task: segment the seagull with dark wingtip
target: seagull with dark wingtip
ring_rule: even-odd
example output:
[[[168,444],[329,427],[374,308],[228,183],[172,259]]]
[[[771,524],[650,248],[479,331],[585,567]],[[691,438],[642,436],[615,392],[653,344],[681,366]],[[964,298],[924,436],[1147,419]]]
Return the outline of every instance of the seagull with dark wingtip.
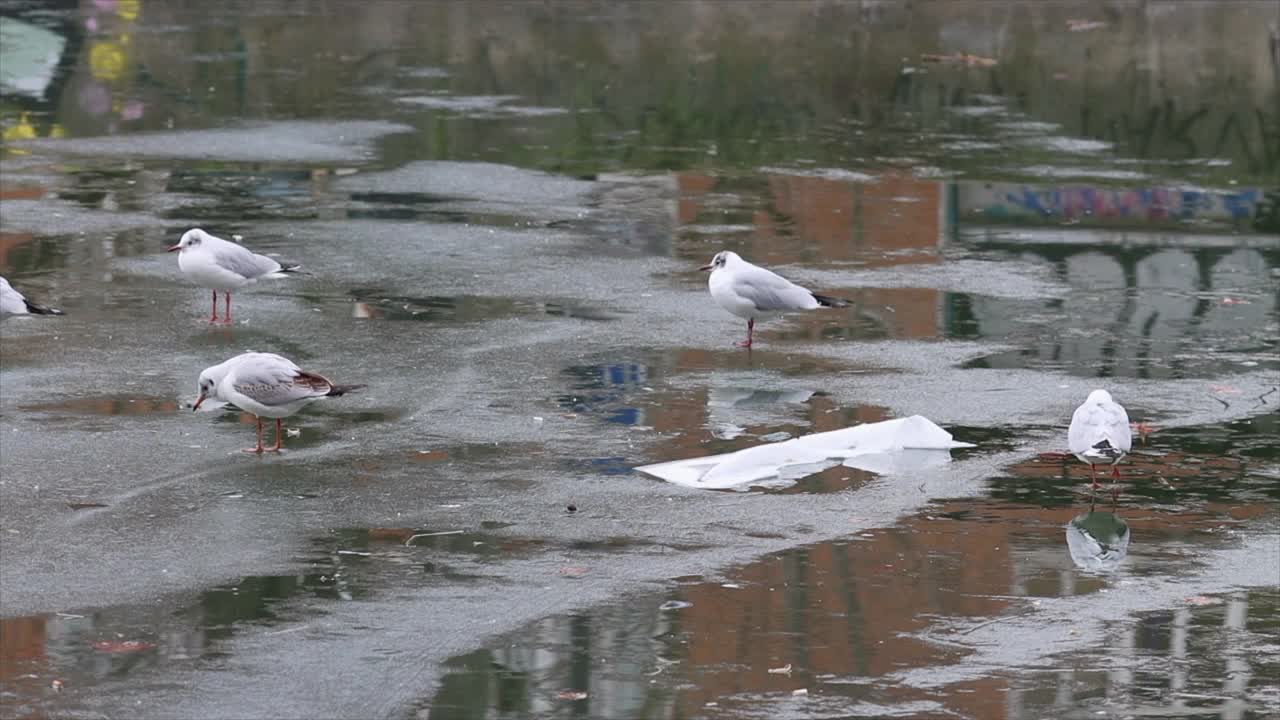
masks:
[[[0,315],[6,315],[10,314],[17,315],[35,314],[48,315],[60,315],[64,314],[61,310],[33,303],[27,299],[24,295],[13,288],[5,278],[0,277]]]
[[[1085,402],[1074,411],[1068,432],[1069,451],[1081,461],[1090,465],[1093,491],[1097,491],[1096,464],[1111,465],[1113,482],[1111,492],[1114,499],[1118,498],[1120,474],[1116,466],[1131,450],[1132,433],[1126,409],[1114,401],[1108,390],[1096,389],[1090,393]]]
[[[209,322],[214,323],[219,321],[217,314],[217,294],[220,289],[225,295],[225,314],[224,323],[231,324],[231,291],[238,290],[263,278],[280,278],[300,270],[301,265],[285,265],[269,257],[254,253],[243,246],[212,235],[196,227],[187,231],[177,244],[168,247],[168,252],[179,252],[178,264],[181,271],[200,286],[212,289],[213,306]]]
[[[331,397],[337,397],[364,387],[363,385],[336,385],[323,376],[304,371],[287,358],[271,353],[248,352],[237,356],[201,371],[198,382],[198,395],[192,407],[195,412],[206,400],[212,398],[235,406],[254,415],[256,419],[257,445],[245,452],[262,453],[266,449],[276,453],[282,449],[282,419],[296,413],[312,402]],[[276,445],[271,448],[264,448],[262,441],[263,428],[262,417],[274,418],[276,422]]]
[[[721,251],[715,255],[711,263],[699,269],[711,273],[708,282],[711,295],[717,304],[729,313],[748,320],[746,340],[736,345],[747,348],[752,348],[754,325],[757,319],[764,320],[789,312],[815,309],[821,307],[846,307],[849,301],[815,293],[768,270],[748,262],[732,251]]]

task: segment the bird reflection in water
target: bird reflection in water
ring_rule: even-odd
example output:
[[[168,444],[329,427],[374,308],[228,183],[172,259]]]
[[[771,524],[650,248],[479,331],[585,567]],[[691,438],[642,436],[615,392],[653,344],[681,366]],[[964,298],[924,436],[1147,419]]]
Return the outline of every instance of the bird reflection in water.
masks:
[[[1092,501],[1089,511],[1076,516],[1066,526],[1066,536],[1069,553],[1074,564],[1084,570],[1096,572],[1112,572],[1121,564],[1128,553],[1131,536],[1129,528],[1125,520],[1113,512],[1096,511]]]

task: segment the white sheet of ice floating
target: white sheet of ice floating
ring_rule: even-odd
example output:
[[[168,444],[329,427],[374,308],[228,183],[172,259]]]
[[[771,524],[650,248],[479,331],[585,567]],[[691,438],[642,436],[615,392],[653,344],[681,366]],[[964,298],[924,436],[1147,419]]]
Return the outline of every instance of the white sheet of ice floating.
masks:
[[[788,485],[801,478],[842,462],[847,466],[888,474],[929,467],[949,461],[949,449],[974,446],[953,440],[950,434],[926,418],[917,416],[860,425],[850,428],[813,434],[781,442],[764,444],[730,453],[636,467],[639,472],[679,485],[707,489],[745,488],[750,485]]]

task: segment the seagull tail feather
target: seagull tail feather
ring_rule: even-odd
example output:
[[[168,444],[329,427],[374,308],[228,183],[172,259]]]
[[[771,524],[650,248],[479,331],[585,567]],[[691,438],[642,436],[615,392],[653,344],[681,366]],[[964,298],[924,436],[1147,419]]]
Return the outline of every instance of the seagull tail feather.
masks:
[[[351,385],[332,385],[326,396],[335,397],[357,391],[368,386],[361,384],[353,384]]]

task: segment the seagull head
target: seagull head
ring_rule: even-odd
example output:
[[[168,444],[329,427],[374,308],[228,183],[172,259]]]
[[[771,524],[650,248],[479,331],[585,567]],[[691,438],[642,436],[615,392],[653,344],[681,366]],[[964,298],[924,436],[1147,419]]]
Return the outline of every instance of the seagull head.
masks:
[[[721,251],[714,256],[711,263],[700,268],[700,271],[713,271],[724,267],[732,262],[740,261],[741,258],[735,253],[731,251]]]
[[[230,360],[205,369],[201,373],[198,380],[198,395],[191,407],[194,413],[206,399],[217,397],[217,386],[226,376],[230,370]]]
[[[180,251],[199,247],[204,239],[209,236],[201,229],[195,228],[185,232],[178,243],[167,248],[168,252]]]
[[[1103,389],[1094,389],[1089,395],[1086,400],[1086,404],[1100,404],[1114,402],[1109,392]]]

